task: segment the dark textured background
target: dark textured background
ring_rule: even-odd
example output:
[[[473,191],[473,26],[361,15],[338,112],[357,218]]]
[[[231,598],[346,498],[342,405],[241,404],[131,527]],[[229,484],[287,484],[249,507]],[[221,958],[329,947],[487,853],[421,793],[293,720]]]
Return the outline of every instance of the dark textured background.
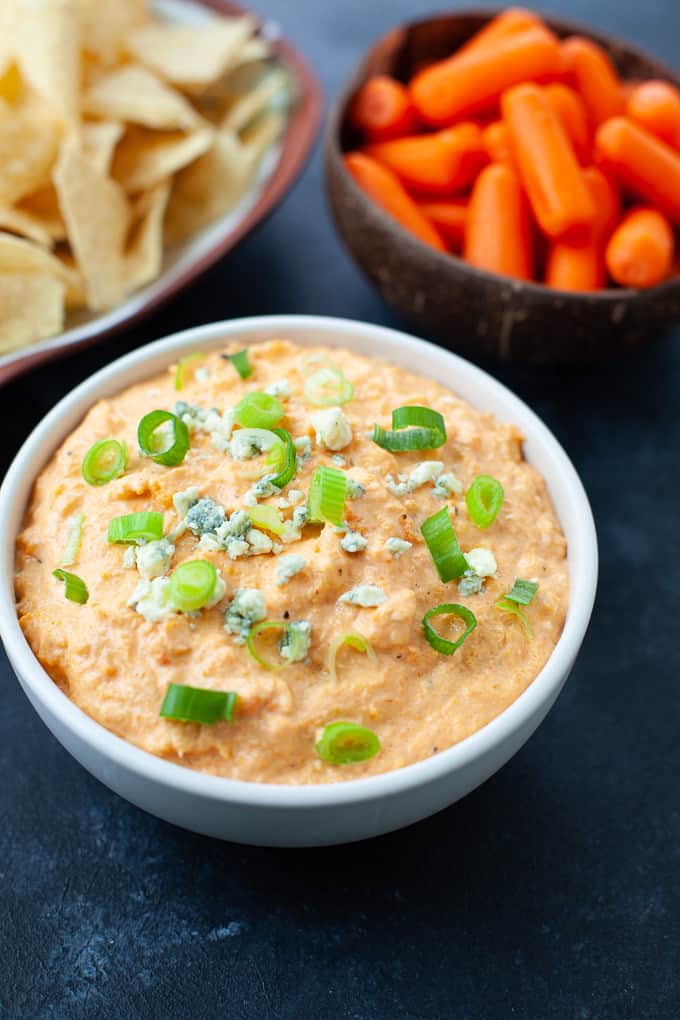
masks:
[[[680,1016],[680,684],[677,630],[680,336],[616,363],[586,370],[549,371],[491,367],[545,418],[578,466],[593,503],[601,541],[601,584],[592,626],[571,681],[543,727],[503,771],[458,805],[408,830],[361,845],[317,851],[274,851],[243,848],[192,835],[144,815],[99,785],[61,749],[32,711],[2,656],[0,732],[0,1017],[168,1018],[407,1018],[661,1020]],[[46,368],[4,389],[2,468],[43,413],[88,373],[136,345],[188,325],[231,316],[273,312],[326,313],[395,324],[336,243],[324,204],[318,155],[282,209],[238,250],[168,309],[100,349]],[[307,53],[332,97],[366,45],[399,18],[426,13],[428,6],[413,0],[294,0],[260,0],[259,11],[280,21],[289,37]],[[598,23],[680,64],[680,0],[558,0],[534,6]]]

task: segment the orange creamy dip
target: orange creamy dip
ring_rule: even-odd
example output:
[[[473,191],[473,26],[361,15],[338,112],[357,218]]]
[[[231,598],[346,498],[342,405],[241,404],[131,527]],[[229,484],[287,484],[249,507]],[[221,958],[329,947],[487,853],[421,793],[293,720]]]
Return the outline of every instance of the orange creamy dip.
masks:
[[[274,340],[249,348],[253,374],[245,382],[220,354],[210,355],[178,394],[173,369],[96,404],[39,476],[17,545],[16,587],[21,625],[36,655],[57,684],[83,711],[112,732],[154,755],[211,774],[251,781],[294,784],[323,783],[374,775],[419,761],[460,741],[491,721],[524,691],[547,661],[560,635],[568,602],[566,544],[541,475],[523,459],[521,433],[463,402],[443,386],[395,366],[342,350],[301,349],[286,341]],[[266,455],[243,461],[216,447],[209,432],[192,430],[190,451],[180,466],[163,468],[138,454],[136,436],[139,419],[155,408],[172,410],[176,400],[225,412],[249,392],[283,382],[285,417],[280,424],[295,438],[309,436],[311,454],[283,492],[258,501],[277,508],[292,489],[303,505],[315,466],[339,466],[366,491],[345,503],[345,521],[366,540],[366,548],[347,552],[333,524],[303,526],[300,539],[270,551],[230,558],[225,548],[206,548],[190,530],[178,537],[167,572],[196,557],[212,561],[227,587],[219,604],[192,617],[177,613],[154,622],[128,604],[141,578],[124,546],[107,543],[107,524],[115,516],[136,511],[163,511],[166,535],[182,522],[172,496],[193,488],[222,505],[228,515],[247,507],[246,496]],[[223,623],[236,589],[256,589],[265,601],[267,620],[308,621],[310,641],[307,657],[274,672],[262,668]],[[420,532],[422,521],[448,504],[462,551],[490,549],[498,568],[478,593],[462,595],[457,582],[441,583]],[[343,407],[353,438],[335,452],[318,443],[312,417],[318,413],[303,394],[310,352],[330,358],[354,385],[354,398]],[[440,449],[392,454],[371,441],[373,422],[389,427],[393,408],[418,403],[442,413],[448,440]],[[158,714],[169,682],[238,692],[234,721],[205,725],[163,719]],[[314,748],[325,725],[344,719],[372,729],[380,739],[381,751],[368,761],[340,766],[321,761]],[[435,653],[423,636],[422,619],[427,610],[445,601],[465,605],[476,615],[477,627],[453,656]],[[100,488],[87,485],[80,474],[83,457],[96,440],[109,436],[128,443],[127,473]],[[506,490],[502,509],[490,528],[481,532],[469,518],[463,493],[481,472],[496,477]],[[60,563],[73,514],[84,514],[82,546],[71,570],[86,581],[90,599],[84,606],[67,600],[52,571]],[[538,594],[525,612],[534,629],[529,639],[516,618],[495,608],[517,577],[539,580]],[[455,476],[463,491],[437,495],[434,478],[399,495],[417,467],[430,460],[443,463],[442,474]],[[328,656],[333,637],[357,631],[371,642],[377,661],[345,645],[338,654],[336,680],[329,675]],[[363,584],[381,588],[387,600],[373,609],[338,601],[343,594]],[[278,569],[283,555],[302,556],[305,566],[281,584]],[[385,544],[395,538],[412,544],[397,556]],[[283,520],[292,519],[294,505],[281,508]],[[446,637],[446,618],[432,621]],[[282,662],[273,644],[265,656]]]

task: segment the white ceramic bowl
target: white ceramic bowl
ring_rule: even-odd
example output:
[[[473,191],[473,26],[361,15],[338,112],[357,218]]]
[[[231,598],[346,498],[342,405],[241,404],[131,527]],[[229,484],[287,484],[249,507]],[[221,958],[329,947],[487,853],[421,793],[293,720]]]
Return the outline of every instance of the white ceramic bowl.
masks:
[[[0,635],[22,687],[48,728],[79,762],[107,786],[140,807],[168,821],[203,834],[249,844],[276,846],[312,846],[354,841],[391,831],[422,819],[457,801],[491,776],[522,746],[551,708],[571,670],[585,634],[593,606],[597,577],[597,540],[589,502],[574,468],[554,437],[526,405],[487,374],[453,354],[406,334],[364,323],[322,317],[274,316],[231,321],[193,328],[137,350],[94,375],[62,400],[32,433],[14,460],[0,491],[0,530],[2,573],[0,585]],[[568,542],[570,602],[564,631],[546,666],[526,691],[495,720],[457,745],[429,759],[383,775],[327,785],[297,787],[249,783],[205,775],[152,756],[107,731],[73,704],[50,679],[29,647],[17,620],[13,586],[15,541],[36,475],[93,403],[159,371],[192,349],[217,349],[233,338],[248,344],[278,335],[304,345],[323,343],[373,355],[444,382],[473,405],[494,413],[499,420],[516,423],[526,435],[526,458],[544,475]]]

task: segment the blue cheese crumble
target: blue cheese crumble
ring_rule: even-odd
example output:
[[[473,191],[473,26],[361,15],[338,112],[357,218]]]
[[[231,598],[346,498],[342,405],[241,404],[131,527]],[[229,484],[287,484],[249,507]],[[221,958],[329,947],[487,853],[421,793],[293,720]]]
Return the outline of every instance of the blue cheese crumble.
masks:
[[[453,473],[448,472],[440,475],[436,482],[432,493],[437,497],[443,499],[447,499],[454,495],[460,495],[463,490],[463,485]]]
[[[234,432],[228,449],[235,460],[244,460],[251,459],[264,452],[268,452],[277,443],[281,443],[277,436],[269,430],[257,428],[241,428]]]
[[[489,549],[479,547],[471,550],[464,555],[470,567],[478,576],[483,577],[494,576],[497,571],[497,564],[494,555]]]
[[[311,422],[316,432],[316,441],[318,445],[333,451],[339,451],[351,443],[353,436],[349,421],[340,407],[331,407],[318,412],[311,416]]]
[[[217,408],[206,409],[198,405],[191,405],[184,401],[176,401],[173,411],[187,426],[190,433],[197,432],[204,432],[209,434],[214,447],[221,452],[227,452],[234,425],[234,411],[230,409],[221,414]]]
[[[460,594],[465,597],[481,592],[484,586],[484,582],[482,578],[472,570],[467,570],[460,579],[458,583],[458,589]]]
[[[265,619],[267,612],[265,600],[261,592],[257,589],[242,588],[235,591],[233,598],[226,611],[224,625],[226,631],[235,635],[237,643],[243,644],[247,640],[248,634],[252,625]]]
[[[287,399],[292,396],[292,389],[290,383],[287,379],[283,379],[274,382],[265,389],[265,393],[272,396]]]
[[[363,584],[352,589],[341,595],[338,601],[367,608],[372,608],[383,604],[388,601],[388,597],[380,587],[368,584]]]
[[[311,645],[311,625],[307,620],[291,621],[287,627],[279,643],[279,654],[290,662],[296,662],[304,660],[307,656]]]
[[[170,580],[167,576],[150,579],[145,578],[139,581],[127,605],[151,622],[161,622],[181,612],[168,601],[167,590]],[[211,609],[219,603],[226,593],[226,585],[218,569],[214,594],[208,603],[202,608],[206,610]],[[193,617],[198,616],[200,611],[185,614]]]
[[[303,463],[311,457],[311,441],[309,436],[303,436],[294,438],[293,442],[299,459]]]
[[[297,554],[285,554],[278,557],[276,569],[277,577],[276,584],[280,586],[284,585],[303,570],[307,565],[307,560],[303,557]]]
[[[412,543],[398,537],[389,537],[385,543],[385,547],[392,555],[396,559],[402,555],[412,547]]]
[[[129,547],[133,552],[137,568],[142,577],[148,580],[160,577],[168,572],[175,549],[174,544],[166,538],[158,540],[152,540],[142,545]]]
[[[367,539],[359,532],[353,530],[345,525],[345,533],[340,543],[342,548],[349,553],[355,553],[366,550],[367,545]]]
[[[346,480],[346,498],[353,500],[360,498],[365,494],[365,487],[355,479],[347,475]]]
[[[213,499],[207,498],[201,498],[192,504],[185,517],[185,523],[188,529],[195,535],[214,534],[217,530],[226,520],[226,513],[223,507]]]

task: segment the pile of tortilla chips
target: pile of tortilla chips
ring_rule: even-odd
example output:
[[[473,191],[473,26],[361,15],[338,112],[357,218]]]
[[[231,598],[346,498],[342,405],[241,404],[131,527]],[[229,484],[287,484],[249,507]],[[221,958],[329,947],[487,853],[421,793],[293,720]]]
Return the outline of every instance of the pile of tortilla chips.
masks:
[[[131,292],[155,279],[162,270],[164,251],[227,212],[249,188],[261,157],[281,132],[288,89],[286,72],[274,65],[251,17],[215,18],[201,27],[188,27],[159,21],[145,0],[0,0],[0,354],[53,335],[63,330],[66,313],[80,308],[97,312],[116,306]]]

